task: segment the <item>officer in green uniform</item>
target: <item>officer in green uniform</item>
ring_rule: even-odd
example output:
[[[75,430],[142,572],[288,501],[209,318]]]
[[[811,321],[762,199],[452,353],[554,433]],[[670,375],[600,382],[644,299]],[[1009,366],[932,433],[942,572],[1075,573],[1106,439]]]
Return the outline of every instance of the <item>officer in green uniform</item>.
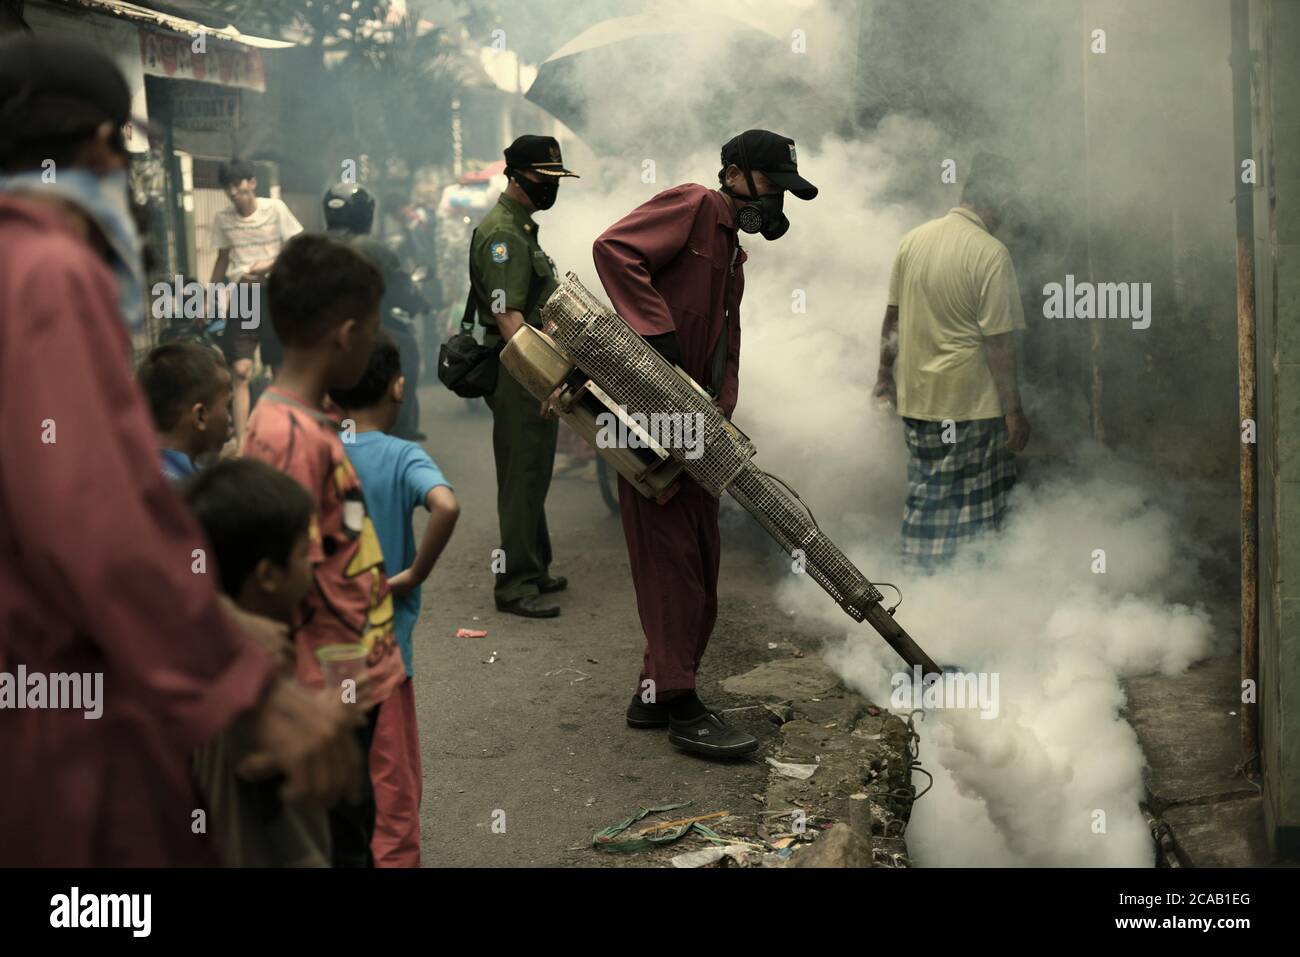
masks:
[[[538,228],[530,214],[553,206],[561,177],[577,176],[563,167],[558,143],[553,137],[527,135],[519,137],[504,153],[509,186],[477,227],[471,240],[470,276],[480,324],[486,327],[484,345],[501,346],[524,322],[540,328],[540,309],[557,285],[554,264],[538,244]],[[565,589],[567,580],[548,574],[552,556],[544,509],[555,457],[558,420],[542,415],[537,399],[502,369],[494,393],[486,399],[494,418],[493,443],[498,485],[498,511],[504,571],[497,565],[495,599],[498,610],[533,618],[559,616],[560,609],[540,596]]]

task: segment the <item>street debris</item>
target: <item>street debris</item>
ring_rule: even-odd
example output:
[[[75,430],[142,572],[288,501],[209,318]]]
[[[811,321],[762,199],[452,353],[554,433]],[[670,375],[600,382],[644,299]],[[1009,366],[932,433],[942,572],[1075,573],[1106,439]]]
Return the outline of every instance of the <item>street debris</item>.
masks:
[[[768,756],[767,763],[783,776],[797,780],[809,780],[818,769],[820,765],[816,764],[799,764],[782,762]]]
[[[750,846],[742,844],[733,844],[729,845],[709,847],[677,855],[671,858],[672,866],[680,868],[697,868],[707,866],[718,862],[726,858],[733,860],[739,865],[744,865],[750,852]]]
[[[774,721],[778,725],[784,724],[794,719],[794,710],[791,706],[783,704],[764,704],[762,707]]]
[[[723,844],[731,843],[702,822],[709,820],[719,820],[730,815],[728,810],[677,820],[657,823],[641,829],[628,837],[618,838],[624,831],[651,814],[673,810],[688,806],[692,801],[649,808],[640,808],[638,812],[624,821],[597,832],[593,837],[592,844],[596,849],[619,853],[631,853],[666,844],[674,843],[688,833],[695,832],[709,840]]]
[[[482,638],[488,635],[487,630],[479,630],[463,628],[458,628],[456,635],[457,638]]]
[[[487,664],[491,664],[498,660],[499,656],[499,652],[493,651],[487,659],[482,660],[482,663]]]
[[[546,672],[544,676],[550,677],[568,672],[581,676],[571,680],[569,684],[577,683],[581,681],[586,680],[592,676],[577,669],[565,667]]]
[[[845,823],[836,823],[816,842],[800,851],[786,866],[801,868],[866,868],[873,866],[873,849],[870,841],[855,833]]]

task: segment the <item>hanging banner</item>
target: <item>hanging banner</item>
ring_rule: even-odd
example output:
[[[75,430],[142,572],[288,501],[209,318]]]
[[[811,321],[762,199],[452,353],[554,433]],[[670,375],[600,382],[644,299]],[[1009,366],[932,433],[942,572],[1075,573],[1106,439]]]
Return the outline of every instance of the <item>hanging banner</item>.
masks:
[[[204,50],[197,53],[194,48],[200,37],[165,33],[142,29],[139,31],[142,67],[144,74],[172,79],[184,79],[265,92],[265,73],[260,51],[221,40],[210,34],[202,37]]]
[[[188,83],[178,83],[171,90],[172,125],[177,129],[199,132],[212,132],[227,133],[234,132],[239,126],[240,93],[234,89],[215,89],[211,86],[200,86]]]

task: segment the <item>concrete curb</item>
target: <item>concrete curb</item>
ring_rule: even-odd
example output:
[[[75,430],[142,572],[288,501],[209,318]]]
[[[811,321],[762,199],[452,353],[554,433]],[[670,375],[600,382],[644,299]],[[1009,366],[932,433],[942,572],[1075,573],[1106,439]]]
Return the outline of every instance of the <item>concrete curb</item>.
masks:
[[[748,672],[723,681],[726,692],[750,696],[764,703],[771,720],[780,724],[780,735],[770,758],[784,767],[770,767],[760,833],[770,841],[790,837],[789,854],[781,863],[804,867],[910,867],[905,835],[912,803],[910,747],[914,737],[907,720],[878,708],[844,687],[833,671],[816,655],[770,661]],[[805,780],[791,775],[806,774],[810,765],[817,768]]]

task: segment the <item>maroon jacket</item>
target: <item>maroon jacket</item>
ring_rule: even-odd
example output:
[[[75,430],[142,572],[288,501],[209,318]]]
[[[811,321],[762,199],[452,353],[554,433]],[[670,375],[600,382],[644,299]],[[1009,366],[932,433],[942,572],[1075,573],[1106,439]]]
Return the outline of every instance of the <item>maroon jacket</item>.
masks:
[[[110,270],[82,239],[47,208],[0,193],[0,418],[6,433],[0,453],[0,673],[103,673],[99,719],[87,719],[82,710],[0,708],[0,865],[168,865],[212,862],[205,838],[192,832],[191,814],[198,805],[191,782],[188,748],[210,739],[255,703],[274,675],[270,658],[247,641],[218,607],[212,560],[205,575],[192,572],[192,549],[205,547],[202,532],[160,472],[156,440],[146,406],[131,376],[127,333],[116,312],[117,290]]]
[[[593,254],[598,274],[616,311],[641,335],[650,336],[676,331],[682,354],[682,368],[704,387],[710,386],[713,355],[723,327],[725,279],[738,243],[734,214],[729,202],[716,191],[697,184],[685,184],[659,193],[607,229],[594,243]],[[742,263],[747,258],[742,248],[738,253],[730,291],[731,309],[728,356],[718,403],[729,417],[737,403],[740,342],[739,306],[744,286]]]

